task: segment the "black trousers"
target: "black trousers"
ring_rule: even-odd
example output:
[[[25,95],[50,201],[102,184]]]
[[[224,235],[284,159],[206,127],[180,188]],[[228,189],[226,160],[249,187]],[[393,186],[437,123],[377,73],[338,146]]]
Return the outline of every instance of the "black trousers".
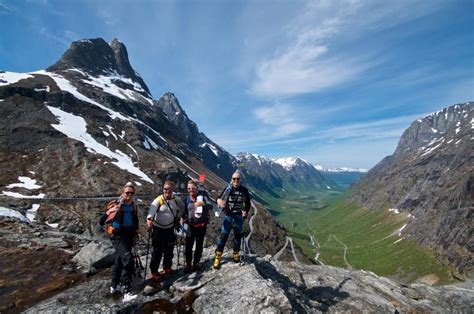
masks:
[[[203,245],[207,227],[200,227],[196,228],[189,224],[190,231],[189,229],[190,235],[186,239],[185,251],[186,259],[186,265],[190,265],[193,260],[194,265],[195,264],[199,263],[202,255],[203,249]],[[192,249],[195,242],[196,244],[196,248],[194,252],[194,262],[193,259]]]
[[[131,287],[133,273],[134,271],[134,261],[132,251],[133,242],[133,238],[122,237],[118,239],[111,239],[112,244],[116,250],[116,254],[114,264],[112,268],[112,281],[111,286],[116,288],[119,283],[123,285],[124,287],[129,288]]]
[[[176,239],[174,231],[174,228],[164,229],[157,227],[153,227],[152,240],[152,244],[153,248],[151,260],[150,265],[150,269],[152,273],[157,273],[162,259],[163,257],[163,269],[171,268],[172,264],[173,254],[173,250],[175,245]]]

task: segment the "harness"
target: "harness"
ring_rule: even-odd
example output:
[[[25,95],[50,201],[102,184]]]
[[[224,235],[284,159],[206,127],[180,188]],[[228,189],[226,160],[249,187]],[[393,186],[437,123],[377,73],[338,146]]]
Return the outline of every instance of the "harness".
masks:
[[[176,224],[177,222],[177,211],[176,209],[176,213],[174,213],[169,203],[166,199],[164,199],[163,195],[159,195],[161,196],[158,196],[158,200],[159,206],[157,211],[155,214],[154,218],[153,218],[155,223],[159,225],[164,227],[170,225],[163,225],[159,223],[158,222],[156,219],[156,215],[157,215],[162,205],[166,204],[166,205],[171,213],[173,217],[173,224]],[[176,195],[173,195],[173,199],[176,206],[177,208],[178,206]]]

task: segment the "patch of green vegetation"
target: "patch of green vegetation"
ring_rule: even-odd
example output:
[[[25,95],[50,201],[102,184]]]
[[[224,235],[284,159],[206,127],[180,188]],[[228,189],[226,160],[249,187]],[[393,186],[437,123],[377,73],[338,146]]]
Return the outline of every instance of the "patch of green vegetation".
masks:
[[[406,215],[390,213],[387,209],[372,211],[361,208],[344,200],[345,194],[322,193],[318,192],[311,197],[307,195],[301,198],[293,196],[287,198],[275,199],[266,198],[273,211],[278,213],[277,220],[285,226],[297,245],[316,263],[315,256],[319,252],[319,260],[325,264],[341,267],[347,267],[346,262],[354,268],[368,270],[380,275],[396,278],[400,281],[408,283],[429,274],[435,274],[439,279],[439,284],[450,283],[454,281],[447,266],[441,264],[436,260],[431,251],[420,246],[413,240],[400,238],[399,231],[408,219]],[[315,240],[313,246],[310,235]]]

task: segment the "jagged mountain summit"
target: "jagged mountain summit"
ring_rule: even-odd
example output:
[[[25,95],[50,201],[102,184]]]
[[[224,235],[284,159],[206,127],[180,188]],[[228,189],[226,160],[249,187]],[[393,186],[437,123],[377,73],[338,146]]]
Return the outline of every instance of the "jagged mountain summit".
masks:
[[[116,85],[123,85],[126,89],[127,85],[147,98],[151,98],[150,92],[146,84],[137,72],[135,72],[129,62],[127,50],[124,44],[115,39],[109,44],[101,38],[96,39],[80,40],[72,43],[70,47],[56,63],[45,70],[49,72],[61,73],[67,77],[69,72],[80,71],[89,75],[95,79],[116,77],[115,81],[110,82]]]
[[[473,270],[474,245],[472,241],[473,226],[474,188],[474,102],[454,105],[417,120],[404,132],[393,155],[387,157],[374,167],[356,185],[350,199],[368,208],[375,209],[387,208],[408,214],[410,218],[402,232],[405,238],[414,238],[420,243],[433,249],[438,257],[455,267],[458,273],[465,276],[472,276]]]

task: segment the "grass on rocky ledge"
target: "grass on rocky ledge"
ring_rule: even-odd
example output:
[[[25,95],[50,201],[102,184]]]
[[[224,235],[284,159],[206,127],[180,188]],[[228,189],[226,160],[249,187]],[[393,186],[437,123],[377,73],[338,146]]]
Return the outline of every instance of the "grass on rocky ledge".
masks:
[[[404,283],[411,283],[424,276],[432,274],[439,278],[438,284],[445,284],[454,282],[448,267],[439,263],[429,250],[420,246],[413,240],[403,238],[403,232],[400,237],[400,230],[406,223],[409,218],[404,213],[396,214],[387,210],[370,211],[344,201],[344,195],[340,194],[337,200],[335,194],[319,194],[312,198],[307,196],[303,198],[283,198],[276,200],[265,197],[277,218],[287,229],[291,237],[303,250],[306,255],[316,262],[315,257],[319,253],[318,259],[324,264],[348,268],[348,264],[355,269],[362,269],[371,271],[379,275],[389,277]],[[311,243],[310,235],[314,237],[314,244]]]

